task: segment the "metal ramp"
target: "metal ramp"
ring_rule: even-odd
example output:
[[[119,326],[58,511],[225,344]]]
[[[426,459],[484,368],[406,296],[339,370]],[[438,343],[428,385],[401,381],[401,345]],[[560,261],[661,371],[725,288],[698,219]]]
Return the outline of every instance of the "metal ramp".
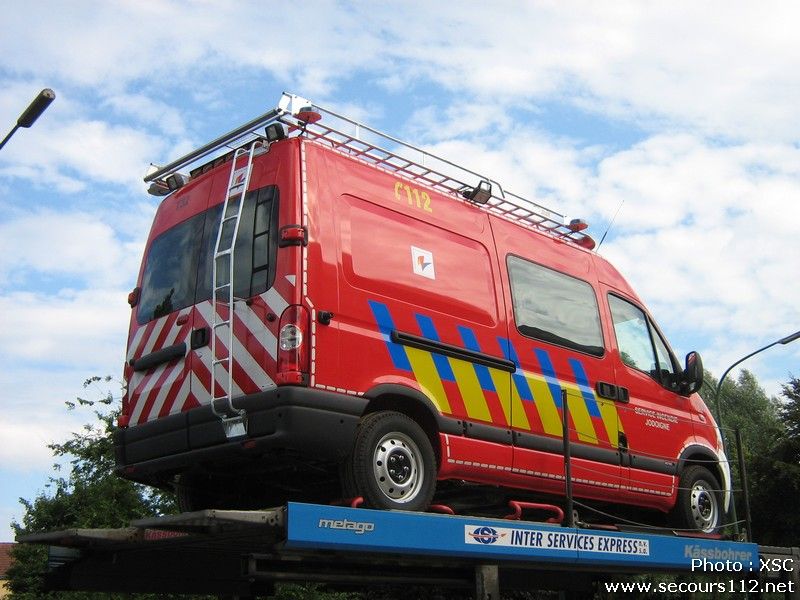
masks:
[[[145,182],[152,183],[160,193],[169,193],[168,179],[183,169],[189,168],[210,156],[215,157],[203,166],[215,165],[229,158],[230,152],[252,143],[255,139],[264,137],[263,130],[276,122],[288,127],[290,136],[303,136],[341,153],[462,201],[469,201],[483,209],[533,230],[575,243],[590,250],[594,248],[594,241],[583,232],[587,224],[577,219],[567,222],[564,215],[507,190],[498,181],[328,109],[317,106],[310,101],[294,94],[283,93],[277,107],[163,167],[157,168],[145,178]],[[203,172],[202,166],[192,172]]]

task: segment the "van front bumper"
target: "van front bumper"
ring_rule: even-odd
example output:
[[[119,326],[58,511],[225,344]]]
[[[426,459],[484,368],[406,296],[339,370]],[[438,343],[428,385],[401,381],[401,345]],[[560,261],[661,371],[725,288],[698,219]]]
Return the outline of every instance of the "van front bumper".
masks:
[[[358,422],[369,401],[365,398],[303,387],[285,386],[233,400],[234,407],[246,411],[246,435],[228,439],[220,419],[208,404],[139,425],[117,429],[113,436],[117,474],[125,478],[152,485],[163,485],[175,474],[194,468],[235,462],[273,451],[286,451],[305,459],[339,462],[351,452]]]

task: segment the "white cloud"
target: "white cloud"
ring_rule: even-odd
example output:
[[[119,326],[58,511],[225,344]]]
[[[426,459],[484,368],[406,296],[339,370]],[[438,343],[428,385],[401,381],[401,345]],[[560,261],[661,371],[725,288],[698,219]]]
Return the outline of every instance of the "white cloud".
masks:
[[[525,98],[569,103],[621,119],[653,126],[669,123],[706,133],[787,140],[797,139],[800,127],[793,113],[800,97],[793,66],[800,61],[800,50],[792,25],[800,16],[796,4],[785,2],[754,5],[707,4],[701,5],[639,3],[527,4],[497,2],[479,7],[474,5],[453,16],[450,5],[415,5],[403,17],[391,20],[389,54],[411,59],[414,71],[463,95],[492,100],[498,108]],[[431,35],[430,23],[447,23],[457,36]]]
[[[47,120],[43,117],[41,123],[17,136],[3,149],[5,166],[0,167],[0,173],[9,176],[29,179],[38,188],[53,186],[61,193],[74,193],[86,190],[91,183],[108,183],[126,186],[130,190],[142,193],[145,189],[141,179],[150,160],[163,153],[167,145],[163,139],[131,127],[78,117],[67,119],[56,118]]]
[[[7,415],[0,424],[0,435],[4,441],[0,449],[0,463],[4,470],[17,471],[23,473],[33,470],[45,470],[53,464],[54,460],[48,444],[66,439],[71,431],[62,414],[55,411],[49,412],[29,410],[18,414]],[[80,424],[74,424],[72,429],[77,430]],[[63,408],[60,413],[66,412]]]
[[[20,292],[5,293],[0,298],[0,312],[8,317],[0,333],[0,355],[7,364],[15,360],[39,365],[46,370],[64,366],[82,366],[93,373],[98,369],[112,369],[121,371],[124,360],[126,332],[130,311],[126,303],[126,292],[119,289],[92,288],[80,291],[62,291],[52,296],[44,293]]]
[[[396,91],[412,81],[433,81],[468,98],[482,98],[501,108],[525,99],[567,102],[620,118],[654,124],[668,122],[715,134],[796,140],[800,130],[795,114],[800,88],[792,82],[800,54],[793,25],[800,15],[797,5],[785,1],[754,5],[712,3],[697,5],[628,2],[611,4],[521,4],[509,1],[461,6],[456,13],[451,6],[417,2],[399,6],[362,5],[346,8],[335,2],[315,3],[312,19],[303,11],[288,11],[277,20],[273,12],[253,10],[253,6],[211,2],[177,3],[74,3],[68,12],[55,3],[40,3],[7,14],[0,42],[0,59],[8,72],[49,76],[83,85],[105,86],[108,96],[117,97],[136,81],[150,81],[152,95],[163,82],[178,83],[244,68],[260,69],[312,96],[328,95],[344,80],[362,72]]]
[[[73,278],[73,287],[87,285],[100,287],[130,282],[135,275],[139,258],[136,254],[139,249],[138,244],[127,244],[120,241],[112,227],[98,219],[97,215],[81,212],[59,212],[51,210],[41,210],[31,213],[20,213],[10,220],[0,223],[0,283],[6,283],[13,278],[16,287],[25,288],[28,283],[24,280],[34,274],[49,276],[68,276]]]
[[[708,4],[700,6],[618,3],[613,5],[521,4],[508,0],[485,5],[463,5],[456,13],[450,6],[416,2],[401,7],[315,2],[312,19],[303,11],[289,11],[276,22],[275,13],[246,5],[205,1],[113,4],[83,0],[66,11],[56,2],[35,3],[24,10],[7,10],[0,37],[0,66],[17,77],[13,85],[35,73],[38,82],[49,78],[75,90],[91,90],[95,97],[81,100],[88,105],[38,138],[28,131],[29,145],[3,157],[5,175],[28,176],[35,170],[62,191],[74,192],[90,181],[122,183],[143,188],[139,179],[147,163],[186,148],[196,132],[185,133],[185,114],[178,114],[175,91],[236,105],[236,99],[221,94],[213,82],[239,77],[252,81],[253,94],[260,92],[259,75],[270,75],[313,99],[343,95],[342,83],[356,78],[385,84],[396,93],[413,82],[412,105],[430,121],[443,120],[450,132],[433,138],[473,135],[492,123],[508,131],[516,108],[532,109],[541,102],[573,105],[649,129],[678,128],[697,134],[792,141],[800,137],[800,122],[795,117],[800,91],[794,76],[800,53],[791,25],[800,15],[793,3],[774,2],[759,6]],[[110,106],[112,113],[125,115],[134,122],[122,126],[87,109]],[[424,106],[441,103],[441,86],[454,93],[454,100],[438,114]],[[0,95],[0,115],[16,116],[20,103],[13,107]],[[445,26],[454,35],[441,35]]]
[[[166,134],[172,136],[182,136],[186,129],[184,118],[178,109],[165,103],[141,94],[118,94],[105,99],[106,104],[121,115],[133,117],[142,123],[155,126]]]

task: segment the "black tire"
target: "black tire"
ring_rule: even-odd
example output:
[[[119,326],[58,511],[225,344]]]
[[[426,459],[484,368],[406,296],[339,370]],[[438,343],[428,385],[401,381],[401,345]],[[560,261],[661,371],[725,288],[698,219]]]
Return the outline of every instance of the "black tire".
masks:
[[[673,511],[673,519],[676,526],[681,529],[700,531],[706,533],[716,533],[722,524],[723,514],[720,485],[717,479],[707,468],[696,465],[691,465],[684,469],[680,477],[677,502]]]
[[[176,500],[180,512],[191,512],[213,508],[220,508],[218,499],[208,488],[209,483],[202,478],[198,477],[193,477],[186,474],[181,474],[178,478],[175,484],[174,488]]]
[[[413,511],[423,511],[429,506],[435,492],[437,471],[434,452],[428,436],[416,422],[404,414],[392,411],[382,411],[363,416],[359,425],[352,453],[343,466],[341,472],[343,492],[348,497],[362,496],[367,506],[379,509],[391,509]]]

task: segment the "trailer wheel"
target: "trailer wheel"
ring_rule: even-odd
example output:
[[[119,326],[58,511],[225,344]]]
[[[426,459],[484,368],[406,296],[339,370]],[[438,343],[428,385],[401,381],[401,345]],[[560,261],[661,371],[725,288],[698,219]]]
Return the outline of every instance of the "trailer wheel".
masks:
[[[217,499],[214,496],[207,488],[208,484],[197,477],[191,477],[186,474],[182,474],[178,478],[174,486],[176,501],[181,512],[190,512],[212,508],[219,508]]]
[[[363,496],[367,505],[374,508],[416,511],[425,510],[431,502],[436,487],[436,461],[429,438],[416,422],[404,414],[392,411],[382,411],[369,414],[362,418],[356,436],[353,451],[342,468],[342,482],[345,494],[350,497]]]
[[[677,526],[683,529],[697,530],[706,533],[715,533],[722,524],[722,509],[720,485],[715,477],[707,468],[696,465],[691,465],[684,470],[680,477],[677,503],[673,511],[673,516]]]

